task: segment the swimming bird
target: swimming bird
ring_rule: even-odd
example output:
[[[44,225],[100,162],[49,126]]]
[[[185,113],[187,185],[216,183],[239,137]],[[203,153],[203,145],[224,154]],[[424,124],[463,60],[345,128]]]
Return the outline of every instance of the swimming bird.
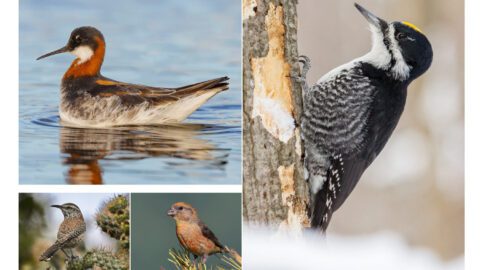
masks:
[[[60,117],[62,121],[74,126],[97,127],[102,127],[128,125],[141,125],[175,123],[181,122],[208,100],[220,92],[228,89],[228,77],[222,77],[176,88],[155,87],[126,83],[110,79],[101,75],[101,67],[104,59],[106,48],[106,43],[102,33],[94,27],[84,26],[73,30],[66,46],[59,49],[43,55],[36,59],[39,60],[57,54],[68,52],[76,56],[69,68],[64,75],[61,82],[61,101],[59,111]]]

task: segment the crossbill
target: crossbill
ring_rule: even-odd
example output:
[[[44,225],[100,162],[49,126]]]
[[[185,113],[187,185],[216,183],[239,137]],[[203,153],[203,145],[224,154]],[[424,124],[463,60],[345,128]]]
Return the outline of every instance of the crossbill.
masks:
[[[181,245],[194,255],[194,258],[202,257],[204,263],[208,256],[213,254],[227,252],[229,250],[223,245],[222,245],[214,234],[198,217],[196,209],[189,204],[184,202],[177,202],[171,206],[167,214],[175,220],[176,224],[176,235]]]

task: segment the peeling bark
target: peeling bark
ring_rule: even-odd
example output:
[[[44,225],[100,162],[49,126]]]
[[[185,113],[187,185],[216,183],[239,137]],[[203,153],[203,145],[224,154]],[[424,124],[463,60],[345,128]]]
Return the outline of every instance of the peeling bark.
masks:
[[[261,224],[286,228],[302,228],[309,225],[307,211],[309,199],[307,184],[303,176],[303,163],[302,159],[303,149],[298,126],[302,110],[301,86],[289,78],[299,73],[296,30],[297,32],[296,1],[286,0],[243,0],[243,113],[243,169],[243,210],[244,220],[248,223]]]

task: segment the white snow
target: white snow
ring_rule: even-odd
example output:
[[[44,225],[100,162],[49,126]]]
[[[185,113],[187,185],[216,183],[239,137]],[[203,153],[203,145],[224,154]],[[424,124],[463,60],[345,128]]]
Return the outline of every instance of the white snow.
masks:
[[[464,269],[464,260],[463,256],[448,262],[442,261],[438,256],[428,249],[411,247],[397,234],[390,232],[383,232],[359,236],[344,236],[329,234],[325,240],[319,233],[307,232],[301,237],[294,237],[263,228],[244,226],[243,251],[244,264],[245,269],[260,269],[264,270],[277,269],[348,270],[352,269],[359,270],[374,270],[378,269],[399,270],[457,270]]]

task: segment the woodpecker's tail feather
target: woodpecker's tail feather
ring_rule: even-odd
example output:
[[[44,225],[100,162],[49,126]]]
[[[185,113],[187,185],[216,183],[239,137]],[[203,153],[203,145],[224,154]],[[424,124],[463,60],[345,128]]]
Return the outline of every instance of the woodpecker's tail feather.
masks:
[[[322,187],[315,193],[313,200],[311,216],[311,226],[314,228],[318,228],[323,232],[325,232],[331,220],[333,213],[343,202],[345,198],[343,193],[342,178],[344,175],[344,161],[341,155],[335,155],[330,158],[330,165],[328,166]]]

